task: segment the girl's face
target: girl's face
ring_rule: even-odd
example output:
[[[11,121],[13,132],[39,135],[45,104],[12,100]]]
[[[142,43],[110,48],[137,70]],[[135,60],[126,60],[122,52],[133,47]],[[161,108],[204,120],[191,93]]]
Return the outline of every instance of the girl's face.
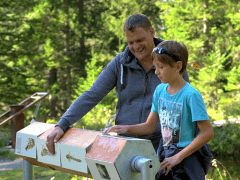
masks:
[[[153,60],[153,65],[154,65],[156,69],[155,68],[155,73],[161,81],[163,83],[171,83],[175,75],[176,71],[176,66],[172,67],[168,64],[165,64],[159,61],[157,56],[156,54]]]

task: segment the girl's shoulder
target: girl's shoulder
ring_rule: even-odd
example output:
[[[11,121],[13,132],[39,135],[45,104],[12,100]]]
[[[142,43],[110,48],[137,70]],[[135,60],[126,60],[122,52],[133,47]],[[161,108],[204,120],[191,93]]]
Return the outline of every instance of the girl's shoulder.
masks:
[[[190,96],[193,95],[201,95],[199,91],[190,84],[187,82],[186,86],[184,90],[184,92]]]

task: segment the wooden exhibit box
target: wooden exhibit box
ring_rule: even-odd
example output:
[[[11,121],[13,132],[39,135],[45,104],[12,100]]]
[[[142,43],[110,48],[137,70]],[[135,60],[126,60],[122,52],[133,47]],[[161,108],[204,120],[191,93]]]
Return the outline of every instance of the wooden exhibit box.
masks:
[[[97,131],[89,130],[74,128],[69,128],[65,133],[63,137],[57,143],[61,153],[61,163],[63,168],[65,168],[89,174],[89,172],[87,164],[84,158],[90,147],[97,136],[102,134],[101,132]]]
[[[61,166],[60,154],[60,150],[58,144],[59,143],[54,143],[55,150],[55,154],[53,155],[49,152],[46,145],[47,137],[54,129],[56,127],[52,127],[52,128],[46,131],[37,138],[37,160],[40,162],[57,166]]]
[[[37,153],[36,155],[37,150],[36,149],[37,141],[37,137],[49,129],[55,126],[54,124],[50,124],[39,122],[35,122],[18,131],[16,135],[16,141],[15,154],[32,158],[37,158]]]

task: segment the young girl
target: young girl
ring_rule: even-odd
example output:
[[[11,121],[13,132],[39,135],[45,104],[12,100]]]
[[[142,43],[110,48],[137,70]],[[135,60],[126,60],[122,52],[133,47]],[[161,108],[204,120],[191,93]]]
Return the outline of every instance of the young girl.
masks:
[[[214,135],[212,127],[207,114],[204,102],[200,93],[182,78],[182,75],[186,70],[188,58],[188,52],[186,47],[184,44],[173,41],[164,41],[154,48],[152,53],[153,57],[153,64],[155,67],[155,73],[162,82],[156,89],[153,97],[152,108],[150,113],[146,122],[136,125],[129,125],[121,126],[117,125],[107,129],[102,133],[115,132],[118,134],[129,133],[139,135],[149,135],[154,133],[154,132],[159,121],[162,129],[162,138],[158,150],[158,154],[161,164],[160,173],[156,175],[156,179],[184,179],[204,180],[211,161],[212,156],[206,143],[212,139]]]

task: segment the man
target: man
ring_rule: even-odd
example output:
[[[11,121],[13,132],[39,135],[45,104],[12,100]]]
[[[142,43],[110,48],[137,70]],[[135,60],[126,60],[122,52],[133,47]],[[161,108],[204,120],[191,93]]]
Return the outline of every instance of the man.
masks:
[[[132,125],[142,123],[146,121],[151,109],[153,93],[154,93],[155,89],[161,82],[155,74],[155,68],[152,61],[152,49],[164,40],[155,37],[155,31],[148,17],[142,14],[134,14],[127,19],[124,25],[124,30],[128,45],[123,52],[119,54],[106,66],[92,86],[89,91],[85,91],[70,107],[64,114],[58,123],[55,128],[47,138],[47,146],[51,154],[54,154],[54,145],[61,137],[69,126],[73,124],[80,119],[94,107],[98,103],[115,87],[118,100],[116,108],[116,114],[115,125]],[[129,134],[123,134],[124,136],[128,136],[151,140],[155,150],[157,150],[161,136],[161,129],[159,123],[153,135],[140,136]],[[189,82],[187,71],[183,75],[184,79]]]

